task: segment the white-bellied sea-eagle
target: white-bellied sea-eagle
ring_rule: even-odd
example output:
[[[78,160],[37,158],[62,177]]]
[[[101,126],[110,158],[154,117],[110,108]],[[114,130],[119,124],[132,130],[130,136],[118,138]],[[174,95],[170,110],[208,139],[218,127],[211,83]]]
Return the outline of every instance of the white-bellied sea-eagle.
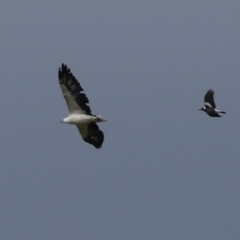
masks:
[[[73,74],[72,74],[70,69],[64,64],[61,65],[63,66],[59,68],[58,74],[60,86],[62,90],[62,93],[65,99],[68,106],[69,112],[69,116],[60,122],[76,125],[84,141],[88,142],[98,149],[102,147],[102,144],[104,140],[104,135],[102,131],[101,131],[96,123],[99,122],[107,122],[99,115],[93,115],[89,106],[89,101],[87,97],[83,91],[83,89]]]

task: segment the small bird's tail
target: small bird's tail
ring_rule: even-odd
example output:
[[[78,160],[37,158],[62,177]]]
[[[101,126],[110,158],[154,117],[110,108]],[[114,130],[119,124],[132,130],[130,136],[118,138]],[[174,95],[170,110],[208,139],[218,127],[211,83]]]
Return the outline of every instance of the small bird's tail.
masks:
[[[226,114],[226,112],[225,111],[221,111],[216,109],[214,110],[218,113]]]

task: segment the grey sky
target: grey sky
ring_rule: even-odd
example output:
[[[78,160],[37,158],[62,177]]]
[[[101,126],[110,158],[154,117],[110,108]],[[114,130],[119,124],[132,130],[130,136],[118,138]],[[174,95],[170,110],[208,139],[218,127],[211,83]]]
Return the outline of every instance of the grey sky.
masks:
[[[173,0],[158,1],[128,0],[42,1],[17,1],[2,1],[0,8],[0,61],[1,77],[0,102],[1,106],[0,137],[1,158],[0,165],[0,238],[6,240],[41,240],[45,239],[58,240],[72,239],[97,240],[160,240],[238,240],[240,235],[240,195],[239,191],[240,173],[239,123],[240,119],[239,103],[240,81],[240,1],[206,0],[199,1]],[[62,62],[67,64],[82,85],[89,99],[92,111],[108,119],[107,123],[99,125],[106,135],[102,150],[98,150],[83,141],[76,127],[59,123],[69,113],[58,83],[57,72]],[[204,93],[210,88],[214,88],[217,107],[228,112],[221,118],[211,118],[198,110],[203,104]]]

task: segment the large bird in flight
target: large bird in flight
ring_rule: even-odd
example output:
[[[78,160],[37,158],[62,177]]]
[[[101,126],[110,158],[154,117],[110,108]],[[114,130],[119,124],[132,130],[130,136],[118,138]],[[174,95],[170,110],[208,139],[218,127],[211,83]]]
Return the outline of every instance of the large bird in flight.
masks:
[[[72,74],[70,69],[64,64],[62,64],[61,68],[59,68],[58,76],[61,89],[62,89],[62,93],[66,101],[69,111],[69,116],[63,119],[61,122],[76,125],[84,141],[88,142],[98,149],[101,148],[104,140],[104,135],[102,131],[101,131],[96,123],[99,122],[106,122],[106,120],[99,115],[93,115],[89,106],[89,101],[87,97],[83,91],[83,89],[73,74]]]

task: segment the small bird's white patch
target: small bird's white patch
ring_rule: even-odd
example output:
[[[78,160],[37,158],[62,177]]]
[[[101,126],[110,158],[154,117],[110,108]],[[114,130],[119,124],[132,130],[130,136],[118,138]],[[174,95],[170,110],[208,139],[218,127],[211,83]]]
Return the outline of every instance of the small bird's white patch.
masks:
[[[210,103],[206,102],[204,104],[210,108],[212,108],[212,105]]]

